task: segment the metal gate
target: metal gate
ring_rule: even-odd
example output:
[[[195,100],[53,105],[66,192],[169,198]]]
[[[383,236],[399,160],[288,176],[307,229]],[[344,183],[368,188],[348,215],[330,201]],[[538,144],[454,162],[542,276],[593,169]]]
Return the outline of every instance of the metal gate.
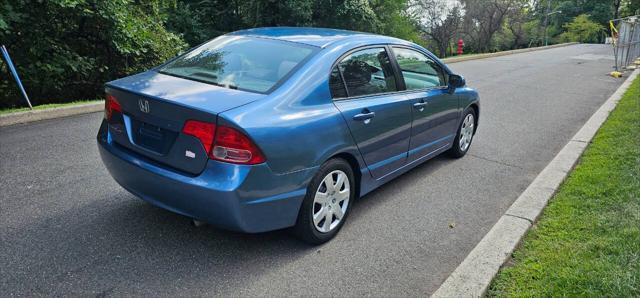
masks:
[[[636,58],[640,57],[640,15],[638,15],[610,21],[610,26],[613,42],[613,47],[615,59],[615,68],[617,72],[625,69],[625,68],[633,63]]]

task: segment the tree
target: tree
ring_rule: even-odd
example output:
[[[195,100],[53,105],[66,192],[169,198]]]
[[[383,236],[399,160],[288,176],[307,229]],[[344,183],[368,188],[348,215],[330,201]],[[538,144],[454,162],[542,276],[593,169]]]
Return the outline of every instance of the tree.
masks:
[[[495,33],[501,29],[506,16],[519,0],[462,0],[465,12],[465,16],[464,27],[468,37],[473,41],[473,45],[478,52],[485,52],[490,49],[492,39]]]
[[[248,28],[274,26],[308,26],[336,28],[378,33],[408,39],[417,39],[416,28],[415,24],[405,12],[407,7],[407,0],[250,0],[180,0],[171,14],[167,25],[169,29],[181,34],[193,46],[204,41],[229,32]]]
[[[574,18],[572,22],[564,25],[564,27],[567,31],[561,34],[560,37],[561,40],[567,42],[581,42],[585,43],[594,42],[598,42],[605,32],[605,28],[601,25],[590,20],[589,15],[583,14]]]
[[[176,35],[167,31],[163,24],[166,17],[165,11],[174,3],[167,0],[153,0],[138,4],[130,0],[91,1],[87,0],[60,0],[38,1],[18,0],[3,4],[0,13],[0,40],[7,45],[22,80],[33,102],[37,104],[95,98],[103,93],[103,87],[105,82],[150,68],[176,55],[186,44]],[[3,79],[0,85],[0,106],[8,107],[22,103],[14,85]]]
[[[317,0],[313,7],[313,25],[319,27],[348,29],[373,32],[378,30],[379,24],[377,17],[373,9],[368,1],[352,0]]]
[[[613,19],[617,19],[619,17],[620,7],[622,3],[621,2],[623,1],[619,0],[614,0],[612,1],[613,3],[614,15]]]
[[[526,47],[531,44],[531,40],[536,38],[537,34],[532,34],[532,26],[536,26],[536,23],[531,14],[531,1],[515,1],[513,7],[510,9],[505,17],[503,28],[495,33],[498,35],[492,40],[492,44],[496,46],[496,50],[509,49],[514,49]],[[496,40],[500,38],[500,42]]]
[[[93,98],[101,95],[105,82],[148,69],[165,61],[190,46],[194,46],[223,34],[242,29],[267,26],[307,26],[337,28],[376,33],[393,36],[432,46],[440,56],[446,56],[448,48],[457,37],[464,37],[467,52],[484,52],[529,46],[542,39],[542,23],[550,12],[548,33],[552,40],[594,42],[600,38],[603,26],[618,15],[622,17],[640,13],[640,0],[144,0],[14,0],[0,2],[0,40],[7,45],[29,95],[36,104]],[[21,102],[14,83],[8,80],[6,64],[0,64],[0,107],[13,106]]]
[[[640,0],[622,0],[620,5],[619,12],[619,17],[626,17],[634,15],[640,15]]]
[[[418,30],[418,23],[409,13],[409,2],[406,0],[371,0],[371,6],[379,22],[377,33],[392,36],[419,43],[421,42]]]
[[[419,20],[420,25],[422,32],[435,42],[440,57],[446,57],[448,48],[458,32],[461,22],[461,9],[459,3],[451,4],[444,1],[432,0],[420,0],[412,3],[414,18]]]

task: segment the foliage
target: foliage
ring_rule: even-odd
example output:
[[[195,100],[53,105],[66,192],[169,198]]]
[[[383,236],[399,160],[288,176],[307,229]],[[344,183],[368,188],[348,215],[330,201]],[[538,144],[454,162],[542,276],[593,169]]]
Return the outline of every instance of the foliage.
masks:
[[[389,35],[418,43],[421,43],[421,39],[417,29],[417,23],[407,12],[408,4],[408,0],[372,0],[372,9],[376,14],[378,19],[379,25],[377,33],[385,35]]]
[[[288,0],[281,1],[267,0],[255,0],[247,1],[233,0],[229,1],[211,0],[207,1],[197,0],[185,0],[179,2],[175,9],[171,10],[170,17],[167,25],[170,30],[181,33],[185,40],[193,46],[225,33],[246,28],[278,26],[310,26],[346,29],[383,34],[418,41],[418,36],[414,22],[404,12],[407,5],[406,0]]]
[[[592,20],[600,24],[605,24],[614,17],[613,8],[613,0],[604,1],[584,0],[572,0],[568,1],[558,1],[559,3],[553,10],[563,11],[553,18],[557,21],[557,25],[568,23],[572,21],[576,17],[582,14],[589,14]],[[556,2],[552,2],[552,4]]]
[[[618,0],[616,1],[620,1],[620,15],[618,16],[623,16],[640,15],[640,0]]]
[[[551,41],[576,40],[594,42],[600,38],[594,25],[607,26],[608,19],[640,13],[640,0],[181,0],[0,0],[0,39],[8,48],[29,95],[35,104],[100,97],[105,82],[148,69],[165,61],[190,46],[194,46],[228,32],[249,28],[271,26],[306,26],[336,28],[377,33],[406,39],[429,47],[443,57],[451,53],[456,41],[461,38],[465,41],[465,53],[495,51],[541,45],[544,31],[548,33]],[[15,84],[8,74],[5,63],[0,64],[0,108],[23,104]],[[588,13],[591,21],[577,17]]]
[[[564,25],[566,31],[560,35],[560,40],[563,42],[582,42],[587,43],[594,42],[598,42],[604,34],[605,30],[603,26],[590,20],[589,15],[583,14],[574,18],[572,22]]]
[[[462,22],[462,10],[460,5],[455,5],[451,6],[450,3],[438,0],[415,0],[412,4],[415,19],[419,19],[421,28],[425,35],[434,41],[440,57],[447,57],[447,51],[457,34]]]
[[[526,0],[462,0],[466,13],[464,19],[464,30],[469,41],[468,45],[478,52],[486,52],[490,50],[492,45],[491,42],[494,36],[502,27],[507,17],[527,2]]]
[[[562,0],[558,1],[554,0],[537,0],[533,12],[538,20],[543,21],[547,13],[551,13],[548,18],[549,22],[548,32],[551,40],[559,41],[559,42],[567,40],[567,35],[561,36],[567,29],[565,25],[573,22],[576,17],[584,14],[589,15],[589,19],[595,23],[608,28],[608,24],[609,20],[632,15],[640,12],[636,8],[640,9],[640,0]]]
[[[0,1],[0,39],[8,48],[29,95],[35,104],[55,102],[62,98],[67,101],[99,96],[104,82],[148,69],[174,56],[188,45],[193,46],[225,33],[246,28],[272,26],[310,26],[340,28],[384,34],[421,42],[414,22],[406,14],[406,0],[191,0],[151,0],[147,1],[125,0],[18,0],[9,2]],[[3,63],[0,69],[3,75],[0,81],[0,107],[8,107],[23,104],[13,80],[8,79],[6,67]]]
[[[186,45],[176,34],[167,31],[163,25],[167,9],[176,3],[165,0],[146,1],[139,3],[129,0],[92,1],[88,0],[57,0],[39,1],[19,0],[21,1],[4,2],[0,11],[0,39],[7,47],[30,97],[35,104],[57,102],[60,98],[69,101],[96,97],[101,94],[104,82],[147,69],[173,56]],[[10,107],[23,103],[14,82],[4,79],[0,85],[0,107]],[[2,73],[3,78],[9,78],[5,68]]]
[[[537,41],[541,39],[540,32],[540,22],[534,18],[528,13],[529,9],[528,4],[521,2],[519,4],[524,6],[513,8],[505,19],[502,29],[495,34],[491,43],[493,51],[499,51],[505,49],[516,49],[530,47]]]

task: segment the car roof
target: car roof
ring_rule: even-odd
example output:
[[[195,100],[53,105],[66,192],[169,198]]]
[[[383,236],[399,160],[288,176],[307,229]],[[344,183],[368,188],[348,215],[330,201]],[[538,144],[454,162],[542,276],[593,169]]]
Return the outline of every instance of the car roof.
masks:
[[[345,40],[354,41],[358,39],[373,41],[381,43],[408,43],[406,41],[396,38],[370,33],[336,29],[305,27],[263,27],[243,30],[230,33],[228,35],[240,35],[274,39],[305,44],[314,46],[324,48],[334,43],[338,43]]]

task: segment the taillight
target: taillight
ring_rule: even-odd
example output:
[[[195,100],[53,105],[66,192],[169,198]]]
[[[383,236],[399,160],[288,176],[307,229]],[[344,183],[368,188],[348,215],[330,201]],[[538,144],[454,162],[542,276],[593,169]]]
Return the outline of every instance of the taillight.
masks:
[[[105,107],[105,118],[106,120],[110,120],[113,113],[115,111],[122,113],[122,108],[120,104],[117,100],[116,97],[110,94],[106,94]]]
[[[217,126],[211,123],[194,120],[187,120],[182,132],[195,137],[199,139],[211,159],[232,163],[241,164],[256,164],[265,162],[266,159],[257,146],[246,136],[234,128],[223,126]]]
[[[182,132],[188,135],[194,136],[199,139],[208,155],[210,151],[213,144],[215,131],[215,124],[211,123],[198,121],[194,120],[187,120],[183,129]]]
[[[210,156],[214,159],[227,162],[243,164],[256,164],[265,162],[265,157],[254,143],[246,136],[237,130],[230,127],[218,126],[216,132],[215,144]]]

